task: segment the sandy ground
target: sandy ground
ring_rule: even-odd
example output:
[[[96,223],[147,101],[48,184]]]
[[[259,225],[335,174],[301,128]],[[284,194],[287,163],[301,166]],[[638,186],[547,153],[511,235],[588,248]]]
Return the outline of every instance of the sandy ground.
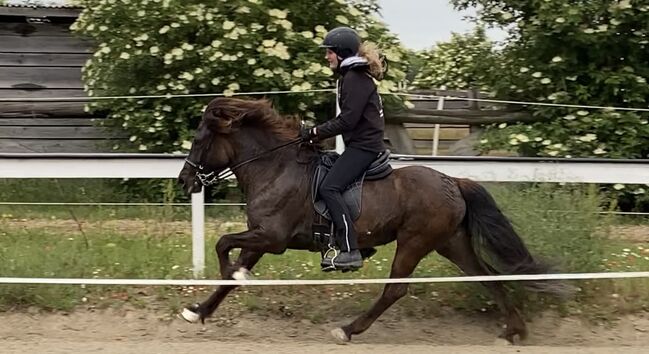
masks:
[[[646,353],[649,346],[649,315],[628,316],[612,324],[598,325],[571,318],[564,318],[548,313],[528,324],[531,334],[529,339],[517,346],[504,345],[502,341],[496,339],[500,325],[498,319],[491,315],[468,316],[452,313],[428,320],[399,319],[395,313],[388,313],[365,333],[353,338],[351,343],[339,346],[329,334],[335,323],[314,324],[306,320],[285,319],[246,314],[237,318],[217,317],[203,325],[193,325],[178,319],[143,310],[109,310],[85,311],[81,310],[71,314],[15,313],[0,314],[0,353],[197,353],[201,352],[218,353],[329,353],[333,352],[352,353],[554,353]]]

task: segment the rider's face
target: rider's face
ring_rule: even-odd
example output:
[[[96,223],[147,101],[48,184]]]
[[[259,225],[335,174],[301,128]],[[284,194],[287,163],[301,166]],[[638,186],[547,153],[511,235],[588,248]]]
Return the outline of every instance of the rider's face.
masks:
[[[330,49],[326,49],[325,59],[327,60],[331,69],[337,69],[338,65],[338,58],[335,52],[334,52]]]

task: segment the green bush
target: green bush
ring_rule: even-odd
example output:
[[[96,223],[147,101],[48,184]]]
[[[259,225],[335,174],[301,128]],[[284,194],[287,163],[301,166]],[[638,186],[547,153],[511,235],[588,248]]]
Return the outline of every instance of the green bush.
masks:
[[[396,83],[406,77],[400,61],[404,51],[397,40],[376,17],[377,6],[374,0],[346,1],[317,0],[313,1],[245,0],[210,1],[188,0],[145,0],[141,1],[85,0],[85,9],[71,29],[96,41],[96,51],[83,70],[83,76],[89,96],[120,95],[152,95],[214,93],[229,95],[239,92],[285,90],[298,91],[333,87],[332,72],[325,63],[323,50],[317,47],[328,30],[340,25],[349,25],[357,29],[363,37],[377,43],[391,63],[387,78],[380,83],[381,90],[396,90]],[[131,144],[113,148],[157,152],[183,152],[190,148],[193,131],[209,98],[164,98],[160,99],[133,99],[100,101],[93,103],[89,109],[109,112],[109,125],[128,131]],[[334,97],[331,93],[311,93],[307,94],[269,95],[281,113],[298,114],[307,118],[329,118]]]

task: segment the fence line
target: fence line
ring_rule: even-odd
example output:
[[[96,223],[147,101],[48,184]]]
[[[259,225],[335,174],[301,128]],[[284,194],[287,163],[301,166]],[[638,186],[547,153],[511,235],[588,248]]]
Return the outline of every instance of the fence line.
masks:
[[[508,182],[628,183],[649,183],[649,160],[577,159],[468,157],[427,157],[396,155],[390,163],[395,169],[416,166],[432,168],[451,176],[469,178],[479,181]],[[176,178],[184,163],[185,155],[149,154],[0,154],[0,178]],[[204,228],[205,216],[204,192],[192,194],[192,256],[195,275],[200,276],[204,270],[205,248]]]
[[[404,278],[343,279],[333,279],[311,280],[306,279],[292,280],[220,280],[198,279],[97,279],[71,278],[32,278],[4,277],[0,278],[0,283],[9,284],[45,284],[68,285],[132,285],[155,286],[222,286],[226,285],[251,286],[257,286],[334,285],[382,284],[401,283],[432,283],[471,282],[518,281],[579,280],[649,278],[649,270],[639,272],[615,272],[581,273],[537,274],[513,275],[471,276]]]
[[[18,98],[20,97],[0,98],[0,102],[53,102],[62,101],[69,102],[120,99],[159,99],[180,98],[203,97],[242,96],[274,95],[281,94],[294,94],[317,93],[327,92],[332,93],[336,92],[336,88],[327,88],[323,89],[303,90],[252,91],[246,92],[218,93],[190,94],[139,95],[101,96],[92,96],[80,97],[76,96],[64,97]],[[421,94],[402,92],[381,92],[382,95],[393,95],[397,96],[425,98],[444,100],[456,100],[481,102],[520,105],[543,106],[572,108],[593,109],[599,109],[613,111],[626,111],[649,112],[649,108],[617,107],[619,106],[603,106],[568,104],[527,101],[503,100],[480,98],[460,97],[437,95]]]
[[[306,93],[335,92],[335,88],[327,88],[325,89],[301,90],[256,91],[244,92],[222,93],[188,94],[175,94],[153,95],[135,95],[129,96],[125,95],[119,96],[91,96],[81,97],[77,96],[63,97],[57,97],[23,98],[14,97],[8,98],[0,98],[0,102],[36,102],[77,101],[109,100],[112,99],[132,99],[175,98],[204,97],[238,96],[272,95],[275,94],[301,94]]]
[[[619,111],[628,111],[649,112],[649,108],[636,108],[628,107],[606,106],[583,105],[571,104],[549,103],[544,102],[528,101],[501,100],[491,99],[447,96],[423,94],[403,93],[398,93],[384,93],[400,96],[425,98],[438,99],[456,100],[480,102],[495,103],[505,104],[522,105],[540,106],[561,107],[572,108],[595,109],[600,109],[612,111],[618,110]]]

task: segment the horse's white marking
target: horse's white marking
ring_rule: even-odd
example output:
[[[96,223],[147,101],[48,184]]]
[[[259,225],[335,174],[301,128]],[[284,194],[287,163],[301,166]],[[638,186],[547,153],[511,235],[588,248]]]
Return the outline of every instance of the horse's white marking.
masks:
[[[192,311],[187,308],[184,308],[180,315],[182,318],[188,322],[193,323],[197,323],[200,319],[200,315]]]
[[[232,274],[232,278],[235,280],[250,280],[251,278],[250,273],[246,268],[242,267],[240,268]]]
[[[335,328],[330,332],[333,337],[342,344],[342,343],[346,343],[350,341],[350,339],[347,335],[342,328]]]
[[[505,339],[501,338],[496,338],[494,342],[494,346],[510,346],[513,344],[511,343]]]

